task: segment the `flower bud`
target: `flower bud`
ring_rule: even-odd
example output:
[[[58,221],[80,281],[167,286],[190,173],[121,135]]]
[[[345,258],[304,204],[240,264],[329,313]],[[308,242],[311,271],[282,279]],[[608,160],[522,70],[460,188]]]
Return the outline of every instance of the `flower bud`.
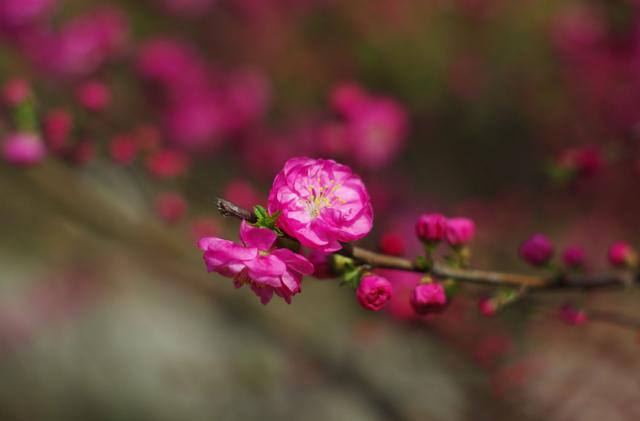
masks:
[[[108,145],[110,157],[115,163],[123,165],[129,165],[135,160],[138,154],[138,147],[134,137],[125,134],[123,135],[117,135],[110,140]]]
[[[183,196],[176,192],[165,192],[167,193],[162,193],[156,198],[155,205],[155,209],[158,216],[165,222],[169,224],[177,223],[184,216],[187,211],[187,204]]]
[[[447,227],[447,220],[442,214],[422,214],[418,219],[416,226],[416,234],[421,241],[433,243],[438,242],[444,239]]]
[[[44,144],[41,139],[37,134],[28,132],[18,132],[7,135],[2,146],[2,157],[8,162],[16,165],[25,166],[33,165],[39,163],[45,156],[46,152]]]
[[[67,147],[73,124],[71,115],[64,109],[54,109],[48,112],[47,112],[43,119],[42,126],[44,137],[48,147],[54,154],[62,151]]]
[[[392,232],[388,232],[381,237],[379,244],[379,248],[382,253],[384,253],[395,256],[401,256],[405,254],[406,249],[404,240],[402,236],[397,233]]]
[[[103,83],[93,81],[95,82],[87,82],[81,85],[76,91],[76,97],[79,103],[88,110],[98,112],[102,111],[110,105],[111,99],[111,93],[108,87]]]
[[[587,317],[586,313],[582,310],[576,308],[569,304],[566,304],[561,307],[560,314],[561,317],[567,324],[575,326],[583,324],[587,321]]]
[[[445,234],[447,242],[452,246],[461,246],[466,244],[473,239],[475,232],[475,225],[473,221],[467,218],[454,218],[446,220],[446,230]]]
[[[487,317],[491,317],[495,315],[497,311],[497,306],[494,300],[488,297],[484,297],[479,300],[478,304],[478,308],[482,315]]]
[[[432,313],[438,313],[443,311],[446,307],[447,302],[445,290],[441,283],[432,282],[431,283],[421,284],[417,285],[412,292],[411,297],[411,304],[415,312],[421,315]]]
[[[547,263],[554,253],[553,245],[549,239],[543,234],[535,234],[523,243],[520,248],[519,251],[520,256],[528,263],[535,266],[541,266]]]
[[[615,243],[609,248],[608,255],[608,259],[611,265],[618,267],[626,267],[633,266],[636,261],[636,256],[635,252],[629,243],[620,241]]]
[[[387,279],[377,275],[372,274],[368,274],[363,276],[356,291],[356,297],[363,308],[374,311],[378,311],[385,307],[391,299],[393,291],[392,284]]]
[[[564,250],[562,258],[565,265],[568,267],[576,269],[584,266],[585,259],[584,252],[580,247],[570,246],[572,247],[568,247]]]

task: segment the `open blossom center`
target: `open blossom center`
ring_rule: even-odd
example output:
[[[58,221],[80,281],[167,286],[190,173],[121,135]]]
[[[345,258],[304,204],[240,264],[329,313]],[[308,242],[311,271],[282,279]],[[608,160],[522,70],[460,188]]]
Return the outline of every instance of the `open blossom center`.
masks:
[[[306,198],[300,199],[302,203],[306,208],[307,212],[311,218],[315,218],[319,216],[322,209],[325,208],[330,208],[334,205],[339,204],[344,204],[347,202],[335,194],[337,190],[341,187],[341,184],[336,184],[335,179],[328,180],[328,185],[323,185],[319,179],[317,181],[318,185],[314,184],[309,184],[307,188],[308,188],[310,195]]]

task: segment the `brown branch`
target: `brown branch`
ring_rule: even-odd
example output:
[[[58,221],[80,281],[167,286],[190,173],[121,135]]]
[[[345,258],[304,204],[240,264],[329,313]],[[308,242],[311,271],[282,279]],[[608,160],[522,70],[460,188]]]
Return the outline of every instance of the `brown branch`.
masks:
[[[452,279],[463,282],[499,286],[523,286],[533,290],[598,289],[624,287],[639,281],[639,275],[630,271],[623,271],[587,276],[566,274],[561,277],[555,276],[541,276],[498,272],[473,269],[457,269],[437,264],[427,272],[439,278]],[[426,272],[413,261],[405,258],[386,255],[348,244],[343,244],[343,248],[336,253],[344,256],[351,257],[360,262],[375,268],[383,268],[423,273]],[[253,222],[257,220],[255,214],[224,199],[218,198],[217,207],[222,216],[229,216]]]

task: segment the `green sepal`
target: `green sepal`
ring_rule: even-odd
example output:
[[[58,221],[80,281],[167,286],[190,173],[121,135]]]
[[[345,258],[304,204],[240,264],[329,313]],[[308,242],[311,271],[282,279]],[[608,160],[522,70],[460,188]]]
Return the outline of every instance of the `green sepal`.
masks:
[[[281,230],[276,227],[276,222],[281,213],[282,212],[278,211],[270,216],[269,212],[263,206],[257,205],[254,208],[254,213],[257,219],[254,225],[257,227],[262,227],[274,230],[278,235],[282,236],[283,234]]]
[[[36,131],[38,127],[38,121],[36,113],[34,104],[31,100],[27,99],[19,104],[17,104],[13,110],[12,117],[13,123],[18,130],[23,131]]]

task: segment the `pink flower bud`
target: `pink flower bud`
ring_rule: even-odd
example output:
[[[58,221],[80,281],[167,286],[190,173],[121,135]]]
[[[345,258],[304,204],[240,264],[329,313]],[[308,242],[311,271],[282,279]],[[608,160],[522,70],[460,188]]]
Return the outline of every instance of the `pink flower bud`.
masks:
[[[523,243],[520,248],[519,251],[520,256],[528,263],[535,266],[541,266],[547,263],[552,256],[554,251],[551,241],[543,234],[535,234]]]
[[[475,225],[473,221],[467,218],[453,218],[447,220],[446,229],[446,238],[448,243],[452,246],[461,246],[466,244],[473,239],[475,232]]]
[[[93,81],[82,84],[76,91],[76,97],[79,103],[88,110],[98,112],[102,111],[110,105],[111,99],[111,94],[109,88],[104,83]]]
[[[445,290],[442,284],[433,282],[433,283],[420,284],[415,287],[411,295],[411,304],[415,312],[421,315],[432,313],[437,313],[442,312],[446,308],[447,300]]]
[[[438,242],[444,239],[447,228],[447,220],[442,214],[422,214],[419,218],[416,224],[416,233],[419,239],[424,242]]]
[[[582,310],[578,309],[567,303],[561,307],[560,314],[561,318],[567,323],[574,326],[580,325],[585,323],[588,319],[586,313]]]
[[[404,240],[402,236],[397,233],[392,232],[388,232],[381,237],[379,244],[379,248],[381,252],[395,256],[401,256],[405,254],[406,248]]]
[[[187,204],[184,198],[178,192],[165,192],[167,193],[162,193],[156,198],[155,207],[156,212],[161,219],[167,223],[171,224],[176,223],[184,216],[187,210]]]
[[[363,308],[374,311],[378,311],[385,307],[392,297],[393,290],[392,285],[387,279],[377,275],[371,274],[363,276],[356,291],[356,297]]]
[[[626,242],[616,242],[609,248],[608,255],[608,259],[611,265],[618,267],[628,266],[633,263],[634,257],[634,251],[630,244]]]
[[[157,178],[163,179],[175,177],[184,174],[188,168],[189,164],[189,160],[186,154],[181,151],[176,149],[165,148],[155,152],[148,157],[146,161],[146,168],[151,175]]]
[[[55,153],[62,151],[67,145],[72,128],[72,117],[65,109],[55,109],[48,112],[43,119],[43,131],[46,143],[50,150]]]
[[[138,153],[136,141],[134,138],[128,135],[118,135],[111,139],[108,146],[109,148],[109,153],[113,161],[119,164],[126,165],[131,164],[136,158]]]
[[[488,297],[484,297],[479,300],[478,304],[478,308],[482,315],[487,317],[491,317],[495,315],[497,311],[497,307],[495,301]]]
[[[8,162],[16,165],[25,166],[34,165],[38,163],[44,158],[46,151],[44,144],[39,136],[36,133],[22,132],[10,134],[6,137],[2,146],[2,157]]]
[[[568,247],[564,250],[562,258],[565,265],[571,268],[579,268],[584,266],[585,261],[585,257],[584,252],[580,247]]]
[[[25,79],[20,77],[16,77],[7,81],[3,86],[2,93],[5,103],[11,106],[15,106],[25,101],[30,94],[30,88],[28,83]]]

